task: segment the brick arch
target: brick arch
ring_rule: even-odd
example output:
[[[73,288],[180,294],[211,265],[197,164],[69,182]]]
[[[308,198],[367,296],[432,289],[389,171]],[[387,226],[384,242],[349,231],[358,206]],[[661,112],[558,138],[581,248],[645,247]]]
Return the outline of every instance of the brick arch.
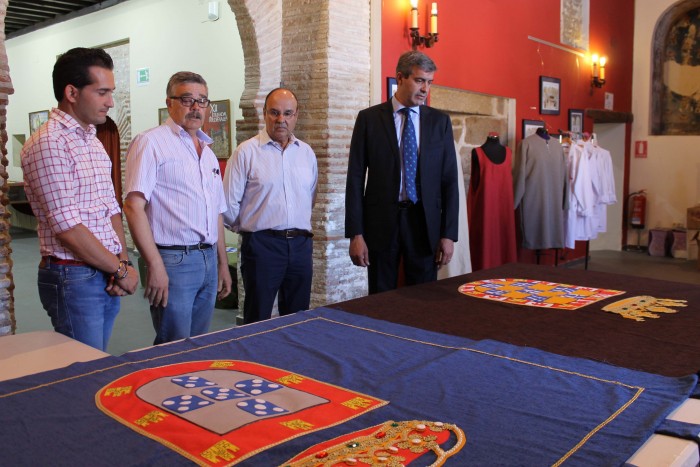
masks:
[[[278,87],[281,81],[282,60],[281,55],[283,31],[283,0],[229,0],[229,4],[235,16],[244,54],[245,78],[244,90],[241,96],[239,106],[242,111],[242,119],[236,122],[236,138],[238,143],[244,141],[257,133],[261,126],[262,117],[261,113],[263,100],[269,90]]]

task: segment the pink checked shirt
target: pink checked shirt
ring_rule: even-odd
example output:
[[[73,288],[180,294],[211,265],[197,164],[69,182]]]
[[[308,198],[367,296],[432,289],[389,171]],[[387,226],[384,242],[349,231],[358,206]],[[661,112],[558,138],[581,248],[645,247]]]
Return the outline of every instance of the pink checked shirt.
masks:
[[[120,212],[111,178],[111,162],[101,143],[96,137],[96,129],[92,124],[86,132],[73,117],[57,109],[52,109],[48,122],[40,127],[25,144],[21,153],[26,195],[38,220],[38,229],[41,256],[50,255],[65,259],[81,259],[60,244],[55,235],[69,230],[82,223],[114,255],[121,253],[122,245],[111,223],[111,217]]]

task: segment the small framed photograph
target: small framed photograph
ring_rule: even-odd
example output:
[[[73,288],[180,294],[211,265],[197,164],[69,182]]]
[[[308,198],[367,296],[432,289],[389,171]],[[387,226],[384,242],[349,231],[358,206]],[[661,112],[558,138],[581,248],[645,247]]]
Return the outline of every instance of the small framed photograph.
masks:
[[[580,109],[568,109],[568,130],[573,133],[582,134],[583,130],[584,111]]]
[[[30,135],[34,133],[42,124],[48,121],[49,115],[49,110],[41,110],[43,111],[29,112],[29,131]]]
[[[560,90],[561,84],[560,79],[544,76],[540,76],[540,114],[549,115],[560,115]]]
[[[159,108],[158,111],[158,124],[161,125],[166,121],[169,116],[169,114],[167,108]]]
[[[540,120],[535,120],[523,119],[522,124],[522,137],[523,139],[535,133],[538,128],[545,128],[545,122]]]
[[[387,80],[387,100],[391,98],[394,94],[396,91],[398,86],[397,81],[395,77],[387,77],[386,82]]]

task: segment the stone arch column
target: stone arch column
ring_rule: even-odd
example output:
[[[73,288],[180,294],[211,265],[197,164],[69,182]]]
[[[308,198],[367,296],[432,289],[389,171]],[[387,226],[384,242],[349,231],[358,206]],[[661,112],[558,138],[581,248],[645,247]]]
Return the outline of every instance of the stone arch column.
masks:
[[[366,293],[366,270],[352,266],[348,256],[348,242],[344,237],[344,199],[348,152],[354,121],[358,111],[370,104],[370,0],[228,0],[236,18],[244,51],[245,69],[245,89],[240,101],[244,119],[235,122],[238,143],[252,136],[263,126],[262,106],[265,95],[281,83],[295,92],[300,100],[300,114],[295,133],[298,137],[311,145],[317,155],[319,170],[318,194],[312,222],[315,235],[314,260],[314,281],[312,291],[312,307],[353,298]]]
[[[0,0],[0,132],[0,335],[14,333],[16,325],[14,314],[14,287],[10,243],[11,239],[9,234],[10,226],[9,219],[11,215],[8,211],[8,174],[6,168],[8,164],[6,144],[8,140],[6,128],[6,109],[9,97],[14,91],[10,77],[8,59],[6,52],[4,29],[8,0]]]

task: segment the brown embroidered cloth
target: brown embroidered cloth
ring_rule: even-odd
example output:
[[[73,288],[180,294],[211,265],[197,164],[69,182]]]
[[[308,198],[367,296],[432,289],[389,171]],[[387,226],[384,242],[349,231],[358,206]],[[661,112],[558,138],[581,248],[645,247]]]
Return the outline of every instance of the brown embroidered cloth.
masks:
[[[414,286],[334,304],[327,307],[419,328],[474,339],[492,339],[517,345],[533,347],[557,354],[586,358],[628,368],[669,376],[682,376],[700,372],[700,286],[599,272],[520,264],[509,264],[503,266],[431,283]],[[573,311],[530,307],[486,300],[463,295],[458,292],[458,286],[472,281],[507,277],[543,280],[568,284],[619,290],[626,293]],[[638,295],[646,295],[666,299],[687,300],[687,307],[678,309],[677,313],[637,322],[601,310],[604,306],[624,298]]]

